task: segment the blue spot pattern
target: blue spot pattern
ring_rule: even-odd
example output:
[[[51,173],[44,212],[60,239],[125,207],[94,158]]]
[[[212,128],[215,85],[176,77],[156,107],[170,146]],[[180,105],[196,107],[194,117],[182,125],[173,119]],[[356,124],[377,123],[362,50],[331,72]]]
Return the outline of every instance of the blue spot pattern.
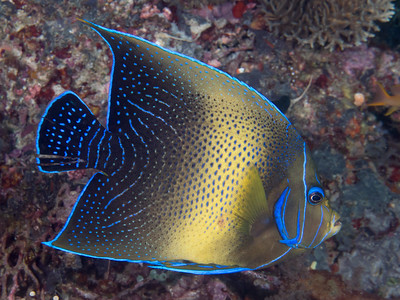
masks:
[[[37,142],[38,164],[41,171],[56,172],[87,168],[99,170],[90,180],[79,197],[64,227],[54,240],[45,244],[55,248],[86,256],[147,263],[154,267],[199,274],[219,274],[259,268],[273,263],[288,253],[301,233],[291,240],[285,226],[285,209],[291,189],[286,188],[275,208],[275,219],[284,244],[290,248],[281,248],[270,260],[256,266],[244,267],[229,260],[250,238],[241,233],[241,222],[236,213],[247,204],[238,198],[242,180],[249,168],[256,167],[265,188],[287,179],[287,171],[304,148],[304,142],[284,115],[266,98],[245,84],[220,71],[189,57],[163,49],[143,39],[108,29],[85,21],[109,44],[113,54],[113,64],[108,106],[107,128],[103,127],[78,96],[71,92],[64,93],[51,102],[39,124]],[[211,243],[225,247],[219,263],[196,262],[196,257],[174,245],[184,247],[187,241],[192,241],[194,233],[201,235],[194,246],[200,249]],[[219,236],[222,229],[233,238],[226,244]]]

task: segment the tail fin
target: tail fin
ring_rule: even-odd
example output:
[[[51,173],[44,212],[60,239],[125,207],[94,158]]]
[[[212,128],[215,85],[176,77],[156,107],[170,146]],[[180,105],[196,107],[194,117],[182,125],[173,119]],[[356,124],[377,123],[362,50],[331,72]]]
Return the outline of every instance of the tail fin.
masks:
[[[89,109],[75,93],[71,92],[65,92],[51,102],[42,118],[38,128],[36,144],[37,150],[37,162],[40,170],[44,172],[56,172],[73,170],[77,169],[92,168],[103,169],[97,165],[99,158],[97,149],[99,144],[106,138],[111,141],[111,135],[98,121]]]

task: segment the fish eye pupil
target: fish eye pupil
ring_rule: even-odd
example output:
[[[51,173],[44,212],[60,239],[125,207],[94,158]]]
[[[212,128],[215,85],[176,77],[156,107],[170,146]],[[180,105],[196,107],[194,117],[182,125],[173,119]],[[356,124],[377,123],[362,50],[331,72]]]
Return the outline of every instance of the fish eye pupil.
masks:
[[[310,202],[315,203],[319,203],[322,199],[322,195],[320,194],[321,193],[315,192],[311,194],[310,197]]]
[[[318,187],[314,187],[310,189],[308,193],[308,201],[312,204],[316,204],[320,203],[323,199],[324,198],[324,194],[322,189]]]

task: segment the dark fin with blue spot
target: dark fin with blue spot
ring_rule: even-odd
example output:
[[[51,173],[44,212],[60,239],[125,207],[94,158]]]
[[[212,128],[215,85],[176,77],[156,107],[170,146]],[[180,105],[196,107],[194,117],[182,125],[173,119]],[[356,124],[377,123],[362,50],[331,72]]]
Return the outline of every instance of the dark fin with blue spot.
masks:
[[[115,139],[99,122],[89,109],[76,94],[67,91],[52,101],[49,105],[39,124],[36,144],[37,150],[37,162],[40,170],[44,172],[56,172],[80,169],[91,168],[97,169],[105,172],[110,171],[109,157],[118,157],[118,151],[119,147],[115,144]],[[115,155],[110,155],[113,148]],[[111,163],[114,167],[115,162]]]

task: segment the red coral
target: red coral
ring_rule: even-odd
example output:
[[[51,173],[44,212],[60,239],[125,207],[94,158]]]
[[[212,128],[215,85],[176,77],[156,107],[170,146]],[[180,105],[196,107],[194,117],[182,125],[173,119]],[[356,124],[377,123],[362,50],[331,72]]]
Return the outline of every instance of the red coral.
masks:
[[[315,85],[322,89],[326,89],[328,86],[328,78],[325,74],[321,74],[315,81]]]
[[[232,13],[235,18],[241,18],[246,11],[246,3],[245,5],[244,1],[239,1],[233,6],[232,11]]]

